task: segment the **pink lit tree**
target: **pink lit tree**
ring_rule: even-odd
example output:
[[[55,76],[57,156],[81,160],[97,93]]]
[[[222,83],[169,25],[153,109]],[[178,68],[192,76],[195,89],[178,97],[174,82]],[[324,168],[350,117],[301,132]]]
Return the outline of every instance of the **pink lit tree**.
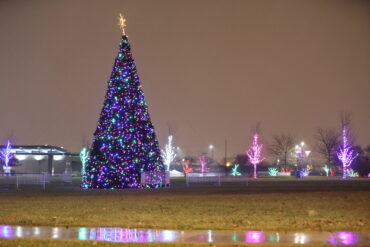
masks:
[[[257,165],[261,163],[265,158],[262,157],[262,150],[263,144],[259,144],[258,140],[259,138],[259,136],[257,132],[256,131],[253,137],[253,141],[251,146],[250,149],[246,152],[250,162],[254,167],[254,177],[256,180],[257,176]]]
[[[349,170],[351,165],[354,160],[358,155],[353,149],[348,140],[348,136],[347,127],[346,125],[343,125],[342,132],[342,143],[340,148],[337,152],[338,159],[342,162],[343,170],[343,178],[347,178]]]
[[[199,159],[200,161],[201,168],[201,172],[203,175],[206,171],[206,167],[207,163],[206,158],[203,154]]]

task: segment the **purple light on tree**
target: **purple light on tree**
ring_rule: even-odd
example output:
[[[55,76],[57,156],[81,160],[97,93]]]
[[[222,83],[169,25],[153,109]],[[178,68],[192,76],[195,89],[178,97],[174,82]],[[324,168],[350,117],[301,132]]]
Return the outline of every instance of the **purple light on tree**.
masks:
[[[1,158],[3,161],[4,162],[3,167],[4,173],[10,173],[10,161],[14,156],[15,155],[11,152],[12,148],[9,140],[8,140],[6,148],[1,151]]]
[[[338,159],[342,162],[343,170],[343,178],[346,178],[348,174],[349,169],[353,160],[359,155],[353,149],[348,140],[347,126],[343,126],[342,135],[342,144],[340,148],[337,153]]]
[[[250,163],[252,163],[254,167],[254,177],[256,180],[257,176],[257,165],[262,162],[265,158],[262,158],[262,150],[263,144],[259,144],[258,141],[259,136],[258,133],[255,133],[253,137],[253,141],[251,146],[249,150],[247,150],[247,155],[249,159]]]
[[[201,173],[204,174],[206,170],[206,166],[207,162],[205,156],[202,155],[199,159],[200,161],[201,169]]]

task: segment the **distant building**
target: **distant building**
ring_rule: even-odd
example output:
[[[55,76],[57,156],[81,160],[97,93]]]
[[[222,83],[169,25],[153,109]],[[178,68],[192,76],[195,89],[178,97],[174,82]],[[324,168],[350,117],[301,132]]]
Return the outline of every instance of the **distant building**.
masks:
[[[50,174],[59,173],[72,173],[72,163],[76,163],[79,159],[79,155],[70,152],[62,147],[53,146],[47,145],[42,146],[32,145],[26,145],[22,146],[20,145],[18,146],[12,146],[12,151],[14,154],[15,160],[14,165],[12,168],[12,173],[32,173],[49,172]],[[6,146],[0,146],[0,150],[6,148]],[[2,166],[0,166],[0,169],[2,173]]]

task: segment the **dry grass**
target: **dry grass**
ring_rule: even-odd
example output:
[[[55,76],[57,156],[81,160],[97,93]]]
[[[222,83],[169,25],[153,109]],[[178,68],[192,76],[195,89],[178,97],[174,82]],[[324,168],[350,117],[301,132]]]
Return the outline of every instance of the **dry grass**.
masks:
[[[51,226],[91,226],[152,228],[169,229],[257,230],[274,231],[334,231],[345,230],[365,232],[369,232],[370,208],[370,200],[369,181],[360,185],[353,181],[323,183],[316,181],[304,181],[299,186],[293,182],[267,182],[259,181],[247,187],[239,185],[230,185],[222,187],[205,186],[187,189],[183,188],[152,190],[96,191],[63,190],[51,188],[44,192],[38,190],[10,191],[0,191],[0,224]]]

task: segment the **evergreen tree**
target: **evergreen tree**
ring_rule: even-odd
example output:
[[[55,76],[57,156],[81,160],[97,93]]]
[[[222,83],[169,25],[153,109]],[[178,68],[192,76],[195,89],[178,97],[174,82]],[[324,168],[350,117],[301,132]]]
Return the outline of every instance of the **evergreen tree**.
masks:
[[[148,109],[137,72],[136,66],[132,57],[130,45],[127,37],[124,32],[124,19],[120,15],[120,23],[123,34],[118,54],[115,61],[110,78],[108,82],[108,87],[103,107],[94,136],[92,147],[89,159],[85,169],[86,175],[83,181],[82,187],[94,189],[135,188],[140,188],[140,176],[142,172],[147,171],[154,172],[159,176],[164,176],[164,167],[154,129],[149,116]],[[160,187],[164,184],[153,184],[149,187]]]

